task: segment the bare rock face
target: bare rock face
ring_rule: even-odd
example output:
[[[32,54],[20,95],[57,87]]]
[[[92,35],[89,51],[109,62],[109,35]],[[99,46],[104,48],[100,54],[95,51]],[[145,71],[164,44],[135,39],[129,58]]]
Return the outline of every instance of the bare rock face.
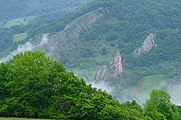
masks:
[[[104,16],[105,11],[106,13],[106,8],[103,8],[101,7],[97,9],[87,13],[80,17],[74,20],[70,23],[66,25],[64,30],[66,33],[68,37],[69,38],[73,38],[71,37],[78,38],[81,31],[86,28],[90,28],[92,25],[93,24],[101,20],[101,18],[105,17]]]
[[[106,81],[113,77],[114,77],[118,75],[122,74],[123,70],[121,56],[119,52],[117,52],[112,62],[111,61],[109,65],[103,65],[97,72],[94,78],[95,81]]]
[[[133,53],[134,56],[137,57],[141,55],[143,53],[149,52],[155,45],[155,39],[156,35],[152,33],[151,34],[150,33],[144,41],[141,47],[136,48]]]
[[[70,47],[71,46],[75,47],[74,44],[75,42],[76,44],[76,39],[79,38],[81,32],[86,29],[91,27],[94,24],[100,22],[104,18],[106,13],[110,11],[107,10],[107,8],[103,8],[101,7],[97,9],[96,9],[85,14],[79,17],[72,21],[68,24],[65,26],[64,30],[57,32],[54,34],[48,37],[48,39],[42,44],[36,47],[36,49],[40,49],[44,51],[52,57],[54,58],[56,56],[51,56],[55,54],[53,53],[64,51],[74,48]],[[58,57],[57,60],[59,59]]]
[[[83,15],[77,18],[65,26],[64,30],[56,33],[49,38],[49,47],[51,51],[63,51],[69,48],[73,41],[75,42],[75,39],[79,38],[80,33],[85,29],[89,28],[94,24],[102,20],[103,17],[106,12],[106,8],[101,8],[94,10]]]
[[[111,67],[111,70],[113,70],[114,76],[121,74],[123,72],[122,61],[120,53],[117,51],[117,52],[114,59],[110,64],[109,66]]]
[[[97,80],[108,80],[106,79],[110,78],[111,74],[109,66],[105,65],[104,65],[99,69],[101,70],[98,70],[96,74],[94,79]]]

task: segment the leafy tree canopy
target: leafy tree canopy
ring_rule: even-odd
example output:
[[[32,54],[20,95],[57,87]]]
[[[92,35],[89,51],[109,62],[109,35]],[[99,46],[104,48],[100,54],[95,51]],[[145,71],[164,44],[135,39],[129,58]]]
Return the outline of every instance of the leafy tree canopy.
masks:
[[[11,60],[6,63],[0,64],[0,102],[0,116],[16,117],[55,118],[77,118],[88,119],[118,119],[123,118],[128,119],[129,115],[126,109],[121,106],[118,101],[114,100],[112,96],[103,91],[93,88],[89,85],[87,85],[83,79],[79,79],[73,75],[73,73],[65,71],[65,68],[59,63],[47,56],[43,52],[39,51],[26,51],[28,52],[21,53],[15,56]]]
[[[157,119],[174,120],[179,120],[179,114],[177,109],[175,105],[172,104],[170,100],[171,98],[169,94],[164,90],[155,90],[157,89],[151,91],[153,92],[150,93],[150,97],[147,101],[146,99],[146,103],[144,107],[145,113],[152,117],[153,119]]]
[[[146,120],[154,120],[158,118],[162,119],[175,120],[179,120],[180,117],[177,108],[170,102],[170,98],[169,94],[165,91],[161,90],[153,90],[149,98],[146,102],[144,110],[136,103],[136,101],[120,104],[117,100],[113,99],[111,95],[100,89],[92,88],[91,85],[86,85],[85,81],[75,76],[71,72],[67,72],[64,67],[60,63],[55,61],[49,57],[44,54],[46,53],[39,51],[28,51],[26,52],[17,54],[11,60],[6,63],[1,63],[0,66],[0,116],[9,117],[48,118],[61,119],[59,118],[68,119],[103,120],[135,120],[139,119]]]

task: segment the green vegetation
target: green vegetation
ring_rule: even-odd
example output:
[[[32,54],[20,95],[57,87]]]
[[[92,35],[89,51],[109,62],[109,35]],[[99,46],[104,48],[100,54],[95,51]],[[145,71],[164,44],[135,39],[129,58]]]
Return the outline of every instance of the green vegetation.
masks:
[[[123,58],[124,69],[133,74],[138,77],[161,74],[169,74],[167,78],[171,78],[178,74],[180,70],[179,63],[181,50],[179,45],[181,44],[180,37],[181,30],[180,21],[181,17],[180,6],[179,8],[180,3],[176,0],[172,1],[171,0],[167,1],[145,0],[147,1],[135,0],[137,1],[125,0],[120,1],[118,0],[106,0],[108,1],[103,0],[97,1],[95,0],[80,9],[75,10],[75,11],[60,17],[53,18],[48,20],[43,20],[41,19],[37,20],[35,24],[32,24],[28,33],[32,37],[39,33],[49,33],[53,34],[56,32],[63,30],[66,25],[75,19],[88,12],[102,7],[103,7],[110,11],[106,14],[104,19],[97,24],[92,25],[92,27],[81,32],[80,37],[76,41],[76,43],[71,44],[66,51],[61,52],[57,52],[58,56],[63,56],[58,58],[66,68],[71,69],[78,69],[82,70],[83,67],[88,73],[90,66],[94,71],[99,66],[107,63],[112,58],[116,51],[120,51]],[[133,57],[132,53],[137,47],[141,45],[144,40],[150,33],[156,33],[156,46],[149,52],[138,57],[137,58]],[[89,74],[83,76],[90,78]]]
[[[0,52],[4,52],[7,48],[12,46],[13,44],[12,37],[13,39],[12,32],[12,31],[8,29],[0,29]]]
[[[131,0],[95,0],[81,8],[62,16],[59,11],[55,12],[51,9],[42,11],[42,16],[27,24],[21,23],[22,21],[13,20],[8,22],[9,28],[0,28],[0,57],[16,49],[19,43],[26,42],[23,40],[33,39],[35,43],[41,33],[49,33],[51,35],[64,29],[67,24],[84,14],[88,12],[102,7],[109,11],[99,23],[93,25],[89,28],[82,31],[79,38],[75,40],[68,40],[71,42],[66,50],[55,52],[56,60],[61,61],[64,66],[70,70],[75,70],[75,73],[91,81],[100,65],[108,64],[113,58],[116,51],[120,51],[123,60],[124,74],[111,79],[107,82],[111,87],[115,88],[115,92],[113,93],[113,97],[118,99],[123,97],[125,89],[139,86],[141,78],[145,78],[141,91],[149,91],[147,88],[155,87],[165,79],[172,78],[180,74],[181,68],[180,64],[181,58],[181,20],[181,3],[177,0],[144,0],[146,1],[138,0],[135,1]],[[174,116],[173,112],[178,111],[169,103],[162,103],[162,102],[153,107],[155,111],[150,110],[150,112],[145,108],[140,110],[139,106],[134,102],[128,102],[124,104],[120,104],[104,91],[98,90],[86,85],[84,80],[75,77],[72,73],[65,71],[62,65],[46,57],[41,53],[27,53],[18,55],[12,60],[6,63],[0,65],[1,80],[0,97],[0,116],[26,117],[43,118],[59,118],[104,119],[118,119],[123,116],[126,119],[157,119],[155,118],[165,119]],[[156,45],[151,51],[136,58],[132,54],[133,50],[142,44],[143,40],[151,33],[156,33]],[[16,9],[14,12],[5,12],[0,15],[2,19],[3,14],[14,14],[27,8],[27,1],[21,2],[14,0],[13,4]],[[168,108],[168,112],[170,116],[166,115],[160,107],[163,104],[164,108]],[[35,11],[27,10],[36,13],[36,8],[39,8],[40,4],[34,4]],[[147,102],[152,106],[146,105],[150,109],[152,109],[153,102]],[[72,0],[72,4],[76,5],[75,0]],[[18,16],[11,15],[12,19]],[[49,13],[44,15],[45,11],[49,11]],[[48,17],[50,12],[52,15],[49,19]],[[46,1],[42,3],[49,5]],[[60,79],[64,82],[60,84]],[[21,11],[18,15],[22,16]],[[7,22],[1,22],[2,25]],[[131,94],[127,95],[132,98]],[[45,57],[45,61],[41,60]],[[169,94],[162,93],[167,96]],[[38,73],[42,70],[44,72]]]
[[[32,1],[26,0],[12,0],[6,1],[8,0],[2,0],[4,1],[0,1],[0,11],[2,11],[0,17],[0,21],[3,20],[9,20],[14,18],[18,18],[30,16],[39,16],[43,17],[52,16],[56,16],[61,15],[72,9],[81,5],[82,4],[87,2],[89,0],[75,0],[77,1],[71,0],[53,0],[53,3],[52,1],[40,0],[30,0]]]
[[[75,47],[76,48],[73,52],[71,49],[72,47],[66,51],[66,57],[59,58],[66,67],[72,69],[72,67],[76,69],[75,73],[80,73],[84,72],[85,76],[87,76],[88,80],[92,80],[93,78],[89,71],[90,68],[96,71],[100,65],[109,64],[108,60],[113,59],[113,56],[117,50],[121,52],[125,74],[125,75],[120,77],[111,79],[108,84],[117,89],[115,93],[114,97],[120,96],[125,93],[119,92],[125,88],[134,87],[138,85],[141,77],[145,78],[145,82],[141,91],[145,91],[149,87],[156,86],[164,80],[180,75],[181,68],[180,67],[180,62],[181,44],[180,38],[181,28],[180,24],[181,14],[180,3],[175,0],[164,1],[150,0],[143,1],[139,0],[134,1],[130,0],[121,0],[123,1],[115,0],[106,0],[108,1],[103,0],[97,1],[96,0],[91,3],[85,6],[82,11],[90,11],[96,9],[100,7],[105,7],[110,11],[103,20],[97,24],[94,24],[91,28],[84,30],[81,34]],[[141,45],[144,40],[150,33],[156,33],[156,46],[150,51],[146,54],[143,54],[137,58],[133,57],[132,53],[135,49]],[[54,28],[63,28],[66,23],[64,22],[61,24],[56,23]],[[76,14],[76,12],[71,16],[75,19],[77,14],[78,17],[84,13],[79,11]],[[49,30],[47,26],[47,31],[52,31],[53,24]],[[69,17],[64,17],[68,19],[64,21],[70,21]],[[57,29],[58,32],[61,29]],[[146,77],[148,76],[154,76],[152,77]],[[176,23],[172,21],[177,21]],[[56,27],[59,25],[61,27]],[[101,52],[104,50],[105,52]],[[60,55],[64,53],[60,53]]]
[[[108,63],[113,57],[116,51],[120,51],[123,58],[124,68],[126,70],[129,72],[134,71],[135,76],[139,77],[160,74],[169,74],[167,78],[171,78],[178,74],[180,70],[179,65],[181,49],[180,48],[180,31],[180,21],[181,17],[180,12],[179,2],[175,0],[164,1],[149,0],[143,1],[137,0],[134,2],[130,0],[121,0],[123,1],[115,0],[116,1],[106,0],[108,1],[102,0],[98,1],[94,0],[81,8],[73,11],[65,15],[61,15],[60,17],[54,16],[50,18],[44,17],[40,17],[36,19],[31,23],[23,27],[19,27],[15,26],[9,30],[14,32],[18,30],[18,32],[12,34],[18,34],[22,33],[27,32],[27,38],[36,38],[37,35],[41,33],[48,33],[53,34],[56,32],[63,30],[66,25],[75,19],[88,12],[96,9],[102,7],[106,8],[109,12],[106,14],[104,19],[97,24],[94,24],[91,28],[83,30],[77,40],[69,40],[75,42],[72,44],[70,43],[68,49],[62,52],[56,52],[57,56],[63,56],[58,58],[67,69],[87,70],[85,73],[89,73],[89,68],[96,70],[98,66]],[[143,41],[150,33],[156,33],[156,41],[157,47],[154,47],[148,54],[144,54],[137,58],[133,57],[132,54],[133,50],[139,46],[140,46]],[[19,8],[22,4],[26,4],[23,8],[27,5],[27,1],[24,1],[24,3],[19,3],[15,5]],[[42,4],[49,4],[47,3],[37,3],[35,8]],[[10,48],[15,48],[14,44],[11,44]],[[90,80],[90,76],[87,74],[83,76],[87,76]],[[33,0],[31,4],[35,5]],[[73,4],[79,4],[75,2],[71,3]],[[17,38],[19,41],[19,36]],[[16,3],[16,0],[13,2]]]
[[[181,117],[181,106],[177,106],[178,110],[180,114]]]
[[[150,94],[150,98],[147,100],[145,105],[144,106],[144,110],[145,114],[148,114],[152,119],[169,120],[179,120],[180,118],[180,116],[178,110],[176,106],[172,104],[170,100],[171,98],[167,92],[163,90],[152,90],[152,92]]]
[[[47,119],[39,119],[27,118],[11,118],[3,117],[5,118],[1,117],[0,116],[0,120],[49,120]]]
[[[154,120],[158,117],[170,120],[179,120],[180,118],[179,113],[176,106],[175,106],[170,102],[170,98],[171,98],[167,92],[163,90],[153,90],[150,95],[150,99],[147,100],[144,109],[143,109],[134,101],[121,104],[116,100],[113,99],[111,95],[99,89],[93,88],[89,85],[86,85],[85,81],[76,77],[71,72],[67,72],[61,64],[46,56],[44,52],[38,51],[26,51],[28,52],[21,53],[17,55],[12,59],[6,63],[1,63],[0,66],[0,116],[7,117],[34,118],[75,119],[82,119],[91,120],[95,119],[100,120],[123,120],[121,119],[128,120],[133,119]]]
[[[30,16],[31,17],[22,18],[18,18],[7,21],[5,25],[3,26],[9,28],[14,26],[21,25],[27,25],[28,23],[29,22],[35,18],[36,17]]]
[[[154,88],[158,88],[162,81],[163,82],[165,79],[165,75],[163,74],[157,74],[159,75],[146,76],[145,75],[144,80],[141,90],[143,92],[148,92],[152,90]]]
[[[6,63],[2,63],[0,66],[0,91],[0,116],[13,117],[22,117],[45,118],[66,118],[97,119],[95,118],[103,119],[106,117],[113,118],[115,114],[116,118],[123,116],[127,118],[128,113],[127,113],[126,109],[119,105],[118,101],[114,100],[110,95],[103,91],[93,88],[92,89],[90,85],[86,85],[85,81],[76,77],[70,72],[66,72],[63,66],[59,63],[48,57],[43,53],[39,51],[32,52],[28,51],[30,52],[21,53],[17,55],[11,60]],[[108,113],[105,111],[109,111]]]
[[[167,92],[163,90],[153,90],[150,95],[150,99],[147,100],[144,109],[143,109],[134,101],[121,104],[116,100],[113,99],[111,95],[100,89],[92,88],[91,85],[86,85],[86,82],[82,79],[80,79],[75,76],[71,72],[67,72],[61,64],[55,61],[40,51],[26,51],[28,52],[21,53],[15,56],[11,60],[6,63],[1,63],[0,66],[0,116],[6,117],[39,118],[62,119],[80,119],[91,120],[95,119],[100,120],[128,120],[133,119],[154,120],[158,117],[170,120],[179,120],[180,118],[179,113],[177,107],[170,102],[170,98],[171,98]]]
[[[28,36],[26,32],[25,33],[21,33],[13,35],[13,40],[14,42],[18,42],[23,40]]]
[[[61,1],[57,0],[52,1],[32,0],[31,1],[27,0],[19,1],[21,0],[12,0],[8,1],[2,0],[4,1],[0,1],[0,12],[1,10],[0,19],[0,58],[4,57],[9,53],[16,49],[18,45],[23,43],[27,40],[32,39],[37,35],[40,33],[40,29],[46,29],[46,27],[41,27],[44,26],[47,21],[52,24],[53,20],[53,19],[60,18],[59,16],[62,16],[74,9],[89,1],[90,0],[75,0],[77,1],[71,0],[65,0]],[[23,35],[15,35],[17,34],[24,33],[26,32],[27,34],[26,38],[28,39],[22,40],[25,38],[25,34]],[[33,29],[39,29],[39,31],[35,30]],[[35,33],[37,34],[32,34]],[[12,37],[14,36],[15,38]],[[16,42],[19,41],[18,43]]]

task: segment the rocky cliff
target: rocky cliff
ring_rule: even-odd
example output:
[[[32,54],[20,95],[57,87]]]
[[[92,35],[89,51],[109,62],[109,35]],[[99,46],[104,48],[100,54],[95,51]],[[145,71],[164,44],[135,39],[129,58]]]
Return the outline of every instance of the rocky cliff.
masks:
[[[121,75],[123,71],[122,63],[121,54],[118,52],[117,52],[112,62],[111,61],[109,65],[103,65],[97,72],[94,78],[95,81],[106,81],[113,77],[118,76],[116,75]]]
[[[68,38],[78,38],[81,31],[87,28],[89,28],[93,25],[92,24],[99,22],[104,16],[105,12],[107,12],[107,9],[105,8],[99,7],[101,8],[97,9],[85,14],[82,16],[74,20],[70,23],[66,25],[64,30]]]
[[[134,50],[133,55],[136,57],[140,56],[142,54],[150,51],[155,45],[155,41],[156,35],[152,33],[151,34],[150,33],[144,41],[142,45]]]
[[[48,52],[59,51],[63,51],[70,48],[71,44],[76,41],[74,40],[78,38],[79,38],[80,33],[84,30],[91,27],[94,24],[99,22],[103,19],[106,12],[108,12],[106,8],[104,8],[100,7],[100,8],[87,13],[77,18],[65,26],[64,30],[56,33],[50,36],[49,35],[48,42],[44,44],[43,44],[35,49],[40,49],[45,51]]]

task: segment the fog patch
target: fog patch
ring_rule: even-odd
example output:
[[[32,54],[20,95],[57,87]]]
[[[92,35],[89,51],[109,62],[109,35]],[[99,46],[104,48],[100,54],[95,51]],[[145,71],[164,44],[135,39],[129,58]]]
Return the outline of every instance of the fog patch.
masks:
[[[141,105],[143,105],[145,102],[145,100],[150,98],[150,92],[154,89],[163,89],[167,91],[171,97],[171,101],[173,104],[181,106],[181,94],[180,96],[181,90],[181,76],[178,76],[172,79],[169,79],[165,80],[161,83],[160,84],[158,87],[154,87],[153,85],[153,88],[146,92],[138,93],[135,98],[132,99],[134,99]]]
[[[152,90],[150,87],[150,90],[146,91],[137,91],[137,86],[135,87],[131,87],[131,86],[125,89],[124,88],[120,89],[117,89],[116,86],[112,86],[107,82],[102,81],[96,82],[88,82],[88,84],[91,84],[93,88],[94,87],[104,90],[110,94],[112,94],[112,96],[120,102],[123,103],[123,102],[135,100],[139,105],[143,106],[145,104],[146,100],[150,98],[150,92],[154,89],[163,89],[167,91],[171,97],[171,101],[173,104],[181,106],[181,94],[180,96],[181,90],[181,76],[177,77],[176,77],[173,79],[164,80],[159,86],[155,87],[153,85]]]
[[[90,83],[92,87],[95,88],[101,89],[105,91],[110,94],[113,94],[114,90],[114,88],[112,87],[107,83],[103,81],[96,82],[94,81],[90,81],[92,82],[88,82],[89,85]]]
[[[21,52],[33,50],[38,47],[44,44],[47,44],[48,42],[48,34],[43,34],[41,40],[41,42],[40,43],[35,45],[30,42],[31,41],[26,42],[24,45],[19,45],[17,49],[12,52],[7,56],[1,59],[0,58],[0,63],[5,62],[6,62],[12,58],[13,58],[13,56]]]
[[[161,83],[160,88],[163,88],[164,89],[170,94],[172,103],[176,104],[177,105],[181,106],[181,94],[180,96],[181,92],[181,75],[179,76],[178,76],[172,79],[167,80]]]
[[[6,57],[1,59],[0,62],[1,63],[2,62],[6,62],[10,59],[15,55],[21,52],[28,51],[28,50],[32,50],[33,46],[29,41],[23,45],[19,45],[17,49],[18,50],[15,50],[12,52]]]
[[[181,92],[181,81],[179,84],[175,85],[171,88],[168,88],[168,91],[171,96],[172,99],[170,100],[175,104],[181,106],[181,94],[180,96]]]

